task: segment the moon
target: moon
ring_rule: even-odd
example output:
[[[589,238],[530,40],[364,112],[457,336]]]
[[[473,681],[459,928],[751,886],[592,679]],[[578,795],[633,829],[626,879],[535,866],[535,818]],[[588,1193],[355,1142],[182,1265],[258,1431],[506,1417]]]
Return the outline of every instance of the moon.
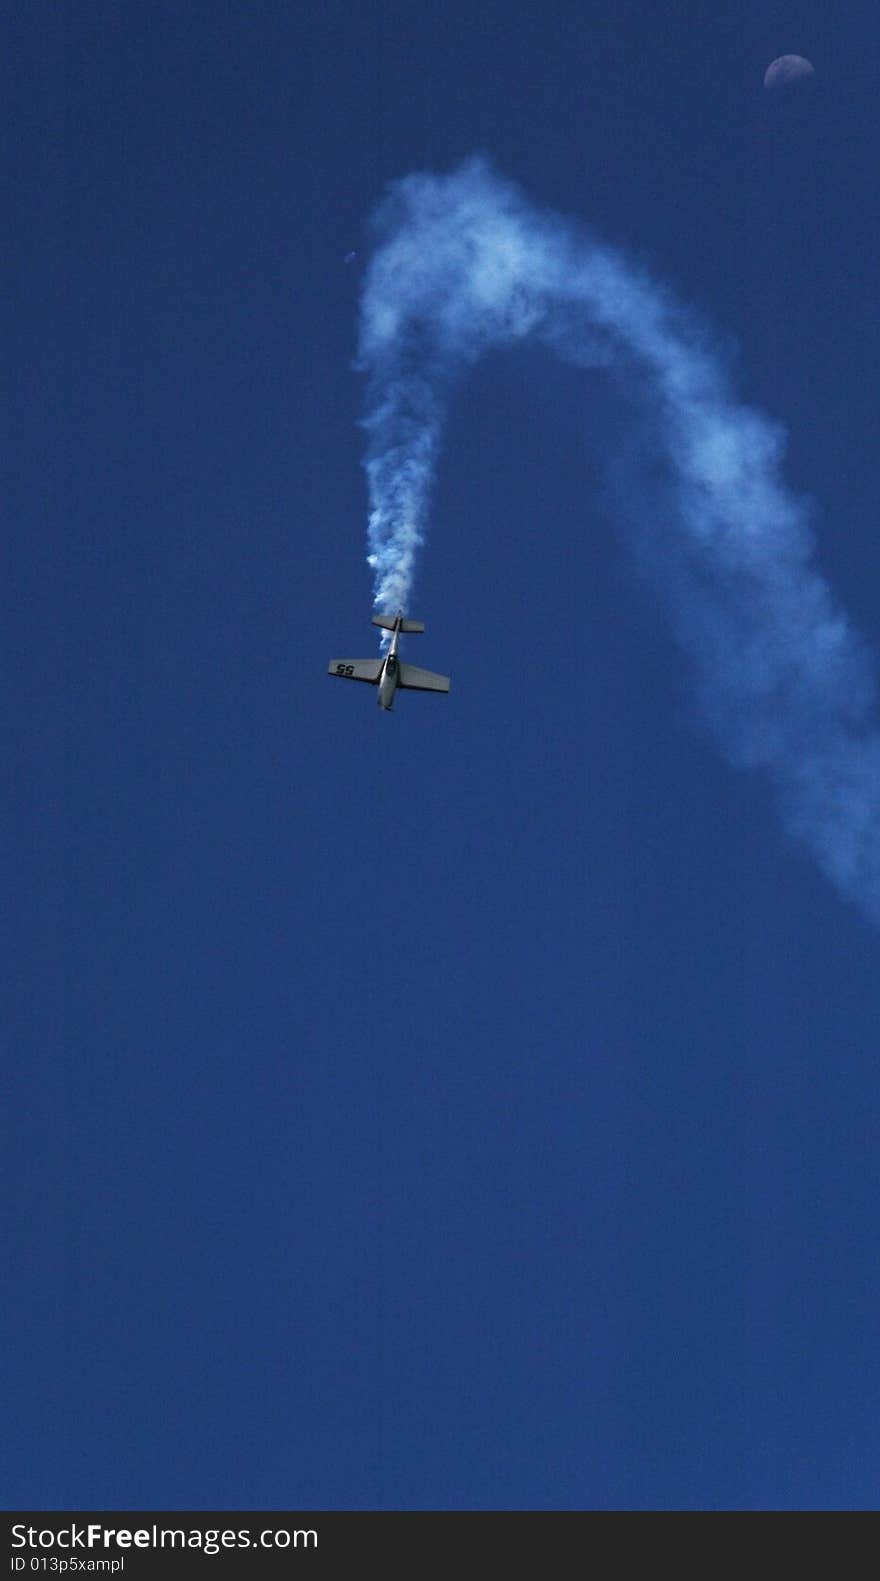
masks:
[[[764,88],[769,91],[783,90],[794,85],[804,85],[815,76],[814,68],[810,61],[800,55],[786,54],[775,59],[768,67],[764,76]]]

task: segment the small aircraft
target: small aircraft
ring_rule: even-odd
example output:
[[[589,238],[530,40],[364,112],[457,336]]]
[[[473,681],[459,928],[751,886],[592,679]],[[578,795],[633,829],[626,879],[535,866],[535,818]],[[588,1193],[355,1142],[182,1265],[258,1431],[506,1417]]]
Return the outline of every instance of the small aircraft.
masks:
[[[401,634],[424,632],[424,624],[418,621],[405,619],[400,611],[396,615],[377,614],[372,617],[372,623],[393,633],[390,645],[384,657],[367,659],[331,660],[328,669],[328,674],[378,685],[378,705],[390,712],[397,688],[449,693],[450,678],[404,663],[398,656],[398,647]]]

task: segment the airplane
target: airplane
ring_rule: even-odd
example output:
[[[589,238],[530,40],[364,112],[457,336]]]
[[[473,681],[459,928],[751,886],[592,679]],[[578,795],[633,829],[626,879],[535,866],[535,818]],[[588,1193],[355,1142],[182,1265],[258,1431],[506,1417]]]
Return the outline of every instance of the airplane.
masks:
[[[450,678],[414,666],[402,661],[397,653],[401,634],[424,632],[424,624],[418,621],[405,619],[400,611],[396,615],[377,614],[372,617],[373,624],[393,633],[386,656],[372,659],[330,660],[328,674],[365,682],[378,686],[377,704],[388,712],[392,709],[396,691],[408,689],[449,693]]]

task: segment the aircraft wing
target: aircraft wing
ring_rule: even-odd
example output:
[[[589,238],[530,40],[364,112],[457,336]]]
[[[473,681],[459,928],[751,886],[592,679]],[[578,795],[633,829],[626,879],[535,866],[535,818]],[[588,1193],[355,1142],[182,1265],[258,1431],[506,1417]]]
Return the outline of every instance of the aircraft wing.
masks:
[[[328,666],[328,674],[370,683],[377,685],[383,661],[380,657],[368,659],[332,659]]]
[[[448,693],[450,688],[450,678],[403,662],[400,662],[398,684],[401,689],[413,689]]]

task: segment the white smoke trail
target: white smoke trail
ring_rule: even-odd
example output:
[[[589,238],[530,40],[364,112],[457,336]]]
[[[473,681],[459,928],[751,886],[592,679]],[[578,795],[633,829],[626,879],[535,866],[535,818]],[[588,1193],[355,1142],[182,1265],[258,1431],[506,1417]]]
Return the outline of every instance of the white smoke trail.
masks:
[[[487,350],[533,338],[573,365],[611,370],[633,411],[638,442],[611,467],[610,486],[631,547],[660,593],[694,673],[698,711],[731,762],[765,769],[775,787],[787,829],[805,843],[837,887],[880,922],[880,735],[871,719],[875,693],[872,662],[812,564],[808,507],[787,490],[780,476],[783,433],[762,414],[737,404],[723,360],[695,316],[618,252],[574,225],[538,209],[479,158],[444,176],[413,174],[395,185],[375,217],[377,245],[366,277],[361,307],[360,362],[368,377],[369,562],[374,570],[376,607],[407,610],[417,549],[422,545],[445,415],[454,384]]]

